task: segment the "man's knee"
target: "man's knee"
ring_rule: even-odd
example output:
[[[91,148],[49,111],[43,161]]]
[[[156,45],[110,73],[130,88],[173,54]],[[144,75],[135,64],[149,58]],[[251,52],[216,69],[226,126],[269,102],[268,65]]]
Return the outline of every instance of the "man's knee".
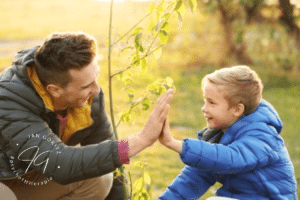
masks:
[[[112,187],[113,183],[113,177],[114,179],[113,173],[109,173],[109,174],[104,175],[100,177],[99,176],[100,187],[98,195],[105,198],[102,199],[105,199],[106,195],[107,197]],[[99,192],[102,191],[104,192]]]
[[[113,173],[109,173],[100,177],[93,178],[85,180],[80,182],[74,183],[72,183],[68,186],[70,190],[70,193],[59,200],[63,200],[79,199],[90,200],[104,200],[109,193],[112,187],[113,181]]]
[[[7,186],[0,182],[0,188],[1,200],[2,198],[6,199],[10,199],[15,200],[17,199],[15,195]]]

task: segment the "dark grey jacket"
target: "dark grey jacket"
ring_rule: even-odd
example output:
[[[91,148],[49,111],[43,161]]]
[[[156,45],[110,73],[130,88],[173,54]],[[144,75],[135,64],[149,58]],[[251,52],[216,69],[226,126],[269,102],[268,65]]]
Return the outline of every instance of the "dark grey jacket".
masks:
[[[28,75],[26,68],[31,67],[34,63],[34,54],[38,47],[33,48],[20,51],[14,60],[12,66],[3,71],[0,75],[0,179],[16,178],[16,173],[20,176],[28,169],[27,173],[34,169],[44,174],[60,184],[66,184],[94,177],[100,176],[113,171],[117,168],[121,166],[118,155],[118,143],[114,140],[113,133],[110,122],[105,111],[103,94],[102,89],[99,94],[94,96],[91,110],[91,116],[94,122],[91,126],[85,128],[75,132],[65,144],[58,137],[60,122],[55,113],[45,107],[44,102],[35,89]],[[80,143],[82,147],[73,147]],[[26,162],[24,158],[30,158]]]

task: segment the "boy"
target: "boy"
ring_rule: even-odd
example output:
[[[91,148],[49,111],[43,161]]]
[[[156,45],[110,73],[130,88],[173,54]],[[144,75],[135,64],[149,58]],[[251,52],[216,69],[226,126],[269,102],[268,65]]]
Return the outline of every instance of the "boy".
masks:
[[[296,187],[296,183],[293,166],[283,140],[281,136],[279,135],[282,129],[282,123],[277,113],[271,104],[262,99],[262,85],[261,81],[255,72],[246,66],[235,66],[237,67],[226,68],[218,70],[204,77],[202,81],[202,87],[205,103],[202,109],[207,122],[207,127],[198,133],[199,140],[191,139],[187,139],[180,141],[173,138],[169,129],[168,120],[166,120],[162,133],[160,137],[160,142],[169,148],[179,153],[182,160],[187,166],[183,169],[181,173],[158,199],[162,200],[189,199],[196,199],[203,195],[207,190],[211,186],[216,182],[220,182],[224,185],[216,191],[216,196],[223,197],[246,200],[255,199],[263,200],[276,199],[286,199],[293,200],[297,199]]]

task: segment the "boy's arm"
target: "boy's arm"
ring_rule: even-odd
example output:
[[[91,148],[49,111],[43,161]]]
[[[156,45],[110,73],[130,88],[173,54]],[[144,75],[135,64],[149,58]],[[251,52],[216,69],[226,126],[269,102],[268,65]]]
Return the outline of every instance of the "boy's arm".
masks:
[[[252,135],[244,136],[240,139],[235,141],[227,146],[222,144],[212,144],[201,140],[189,139],[185,139],[183,143],[182,150],[183,153],[180,155],[183,162],[188,165],[193,166],[199,169],[206,171],[211,171],[212,173],[227,174],[233,174],[250,171],[256,168],[261,168],[269,164],[277,161],[279,157],[276,149],[279,147],[275,147],[276,143],[272,144],[275,139],[271,135],[265,134],[257,135]]]
[[[255,168],[259,168],[278,160],[278,154],[276,150],[279,148],[280,144],[276,142],[276,140],[272,134],[256,130],[257,131],[250,130],[244,134],[245,135],[228,145],[218,144],[212,144],[201,140],[189,139],[185,139],[184,141],[180,141],[173,138],[169,130],[167,120],[159,139],[162,144],[171,149],[179,153],[182,161],[187,165],[206,171],[209,171],[213,173],[226,174],[232,174],[249,171]]]
[[[197,199],[203,195],[216,181],[210,172],[205,172],[198,170],[195,168],[188,166],[186,166],[182,171],[168,187],[158,199],[161,200],[174,200]]]

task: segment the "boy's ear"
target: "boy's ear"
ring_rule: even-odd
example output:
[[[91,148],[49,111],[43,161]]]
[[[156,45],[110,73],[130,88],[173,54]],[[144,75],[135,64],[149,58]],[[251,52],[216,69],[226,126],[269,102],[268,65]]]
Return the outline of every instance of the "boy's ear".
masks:
[[[236,105],[235,108],[234,115],[239,118],[240,117],[242,116],[245,110],[245,108],[244,104],[240,103]]]

